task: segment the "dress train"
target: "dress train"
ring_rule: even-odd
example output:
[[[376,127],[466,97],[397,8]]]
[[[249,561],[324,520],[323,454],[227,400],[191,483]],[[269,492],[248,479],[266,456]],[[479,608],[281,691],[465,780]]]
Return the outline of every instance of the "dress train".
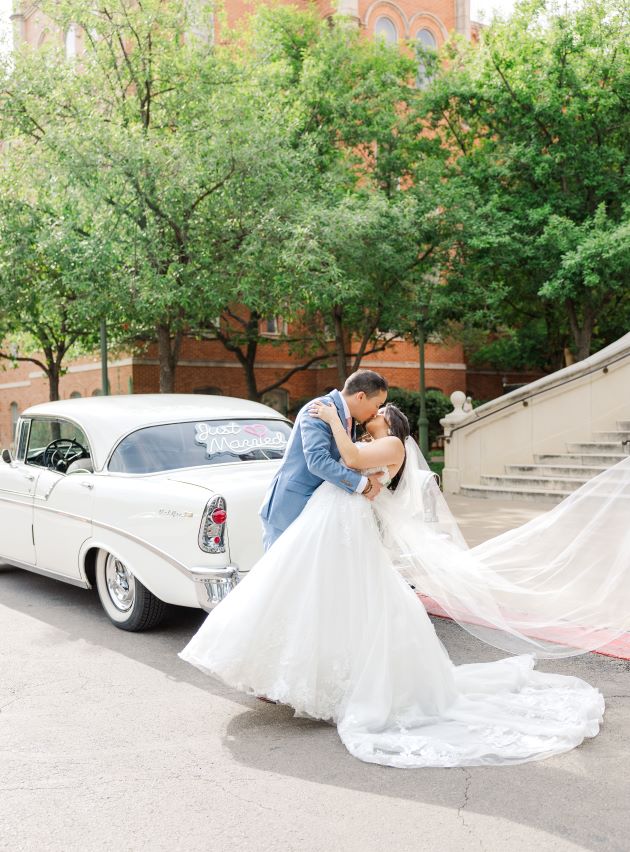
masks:
[[[417,596],[395,569],[370,502],[325,483],[317,489],[298,518],[272,546],[237,587],[210,614],[179,657],[239,690],[290,705],[298,715],[334,722],[347,751],[363,761],[398,767],[443,767],[514,764],[545,758],[571,749],[598,733],[604,710],[603,696],[579,678],[535,672],[533,654],[524,654],[490,663],[454,666]]]

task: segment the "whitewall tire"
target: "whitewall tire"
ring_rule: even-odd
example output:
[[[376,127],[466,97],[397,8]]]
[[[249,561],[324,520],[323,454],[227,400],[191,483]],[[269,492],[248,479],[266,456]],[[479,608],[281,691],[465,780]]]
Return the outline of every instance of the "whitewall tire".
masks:
[[[100,549],[97,556],[95,574],[97,591],[103,608],[110,619],[118,628],[129,631],[142,631],[157,626],[163,618],[167,608],[166,604],[157,598],[132,574],[123,561],[107,551]]]

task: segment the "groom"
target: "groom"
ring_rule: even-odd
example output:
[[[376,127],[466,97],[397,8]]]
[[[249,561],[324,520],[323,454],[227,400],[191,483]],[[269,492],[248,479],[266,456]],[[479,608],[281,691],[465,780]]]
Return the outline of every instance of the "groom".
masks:
[[[351,493],[356,492],[371,500],[380,492],[381,485],[377,477],[366,477],[343,465],[329,425],[308,413],[312,400],[300,409],[281,465],[269,487],[260,511],[263,527],[263,541],[265,551],[299,515],[314,491],[325,480]],[[386,380],[377,373],[369,370],[360,370],[348,376],[342,391],[334,390],[320,399],[329,404],[334,403],[340,418],[351,437],[355,440],[354,420],[364,423],[373,418],[386,400],[388,388]]]

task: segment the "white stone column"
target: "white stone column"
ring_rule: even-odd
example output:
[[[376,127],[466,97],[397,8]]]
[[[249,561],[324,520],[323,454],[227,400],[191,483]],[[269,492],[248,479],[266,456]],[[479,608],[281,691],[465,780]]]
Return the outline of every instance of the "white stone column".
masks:
[[[360,22],[358,0],[339,0],[337,12],[340,16],[347,17],[355,21],[358,25]]]
[[[9,17],[12,24],[13,36],[13,46],[14,48],[24,43],[26,36],[25,16],[21,12],[19,5],[16,2],[15,7],[16,11]]]
[[[440,420],[440,424],[443,426],[445,439],[444,447],[445,461],[442,477],[444,493],[458,494],[461,483],[460,459],[458,457],[460,449],[459,443],[451,440],[452,431],[453,427],[469,417],[472,407],[469,399],[463,391],[455,391],[449,397],[453,405],[453,411]]]
[[[470,17],[470,0],[455,0],[455,28],[456,32],[465,36],[469,41],[471,36]]]

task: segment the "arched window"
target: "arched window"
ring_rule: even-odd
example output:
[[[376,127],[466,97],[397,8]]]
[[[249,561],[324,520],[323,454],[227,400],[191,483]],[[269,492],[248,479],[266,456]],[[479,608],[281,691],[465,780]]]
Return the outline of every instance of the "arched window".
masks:
[[[94,396],[98,396],[102,395],[102,389],[100,388],[98,388],[94,390],[91,395],[94,397]]]
[[[420,50],[420,55],[418,63],[418,71],[416,81],[418,87],[422,87],[426,85],[429,79],[426,62],[422,55],[422,52],[437,50],[437,40],[434,34],[428,28],[421,28],[416,35],[416,41]]]
[[[82,396],[81,392],[75,391],[70,394],[70,399],[81,398]]]
[[[434,35],[430,30],[426,28],[422,28],[417,35],[417,39],[424,47],[429,48],[435,50],[437,49],[437,41]]]
[[[17,423],[19,418],[19,408],[17,402],[13,402],[10,404],[11,422],[11,441],[13,442],[15,439]]]
[[[77,31],[76,24],[72,23],[71,22],[65,36],[65,54],[67,59],[74,59],[77,54]]]
[[[375,24],[375,36],[390,44],[396,44],[398,39],[397,31],[394,23],[387,17],[379,17]]]

